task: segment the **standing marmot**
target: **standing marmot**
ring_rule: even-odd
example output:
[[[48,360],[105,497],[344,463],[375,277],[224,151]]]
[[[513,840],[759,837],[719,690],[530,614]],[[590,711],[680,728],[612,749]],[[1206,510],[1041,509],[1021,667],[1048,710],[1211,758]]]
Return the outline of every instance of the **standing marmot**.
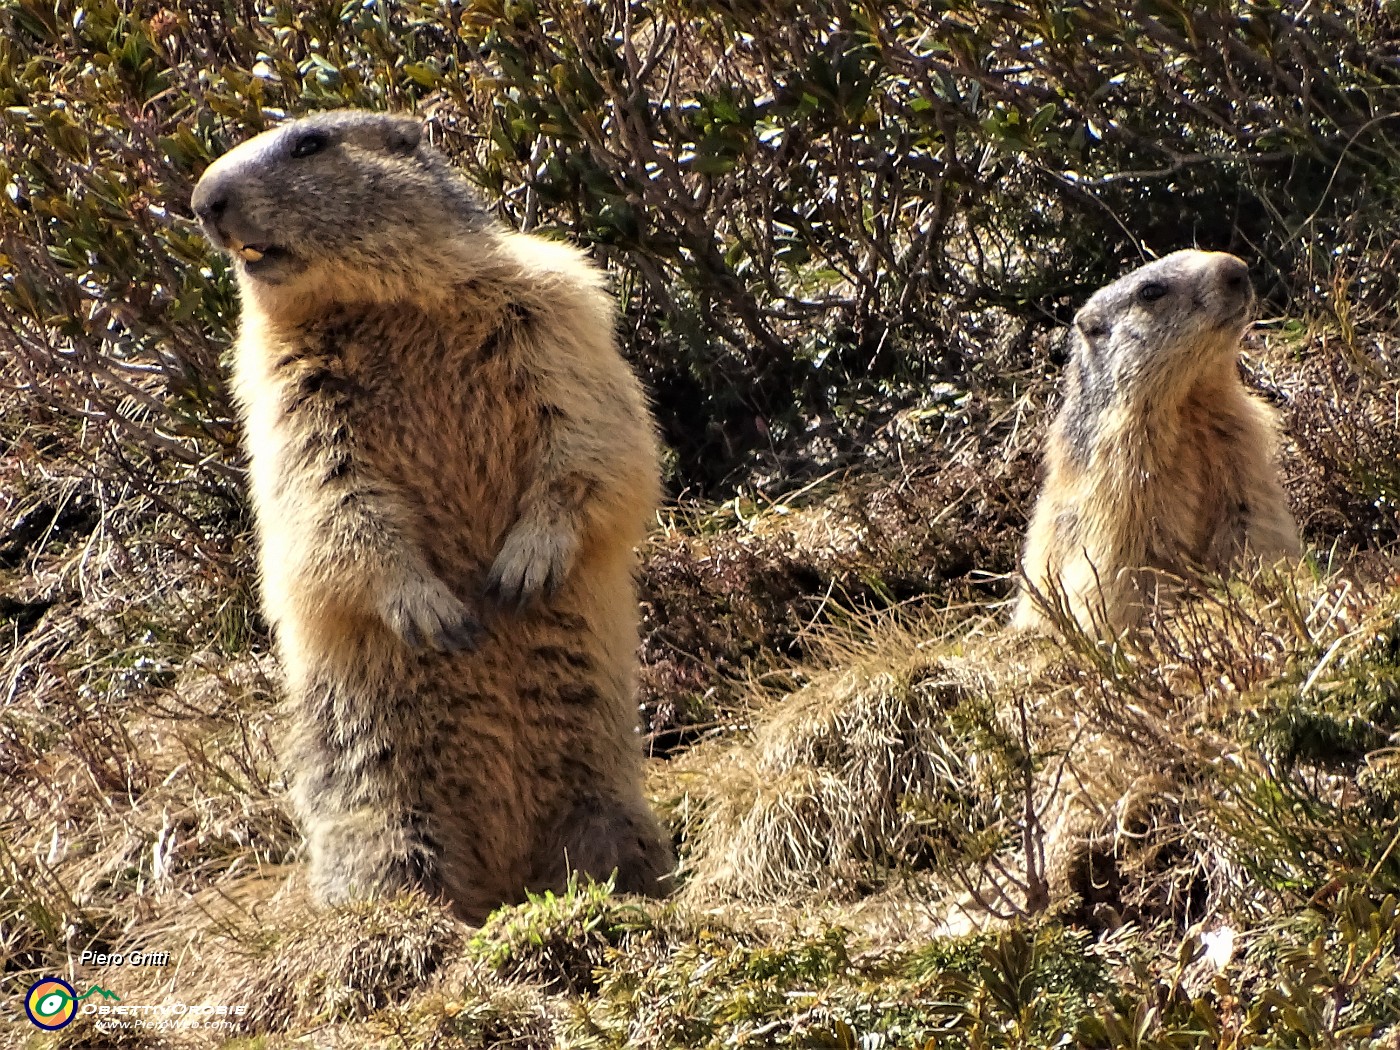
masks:
[[[447,897],[469,922],[533,889],[561,886],[569,869],[605,878],[615,869],[620,890],[653,893],[674,860],[643,797],[634,685],[638,614],[633,561],[660,492],[657,445],[644,394],[615,346],[612,302],[597,271],[575,249],[506,230],[484,212],[468,186],[407,117],[348,111],[293,121],[242,144],[207,169],[191,201],[210,238],[234,257],[243,306],[233,388],[245,427],[260,544],[263,599],[288,677],[293,723],[293,800],[310,842],[312,885],[322,901],[419,886]]]
[[[1132,622],[1153,581],[1142,569],[1224,571],[1248,550],[1264,558],[1298,554],[1299,537],[1275,468],[1276,428],[1273,411],[1247,393],[1238,374],[1239,341],[1255,307],[1246,265],[1233,255],[1185,250],[1142,267],[1095,293],[1074,318],[1074,349],[1066,375],[1064,404],[1049,433],[1044,488],[1034,511],[1022,564],[1029,584],[1050,602],[1061,602],[1085,629],[1108,634]],[[1022,592],[1014,622],[1023,627],[1043,625],[1044,613],[1030,593]]]

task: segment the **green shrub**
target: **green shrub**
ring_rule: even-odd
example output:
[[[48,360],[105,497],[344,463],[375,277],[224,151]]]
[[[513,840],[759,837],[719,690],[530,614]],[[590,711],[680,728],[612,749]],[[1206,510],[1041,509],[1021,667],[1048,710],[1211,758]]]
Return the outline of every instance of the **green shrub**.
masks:
[[[572,875],[563,893],[530,894],[525,904],[500,909],[492,915],[468,946],[471,952],[489,964],[502,977],[533,982],[549,990],[579,995],[596,989],[594,970],[602,964],[606,950],[623,942],[628,935],[650,927],[650,919],[642,908],[613,900],[611,883],[598,883]]]

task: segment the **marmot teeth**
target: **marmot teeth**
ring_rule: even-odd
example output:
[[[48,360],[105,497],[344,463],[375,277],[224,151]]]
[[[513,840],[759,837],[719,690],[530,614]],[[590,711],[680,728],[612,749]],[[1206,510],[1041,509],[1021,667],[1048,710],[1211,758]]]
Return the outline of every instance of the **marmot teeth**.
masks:
[[[248,262],[257,262],[264,257],[265,251],[253,246],[244,243],[234,238],[230,238],[228,247],[230,251]]]

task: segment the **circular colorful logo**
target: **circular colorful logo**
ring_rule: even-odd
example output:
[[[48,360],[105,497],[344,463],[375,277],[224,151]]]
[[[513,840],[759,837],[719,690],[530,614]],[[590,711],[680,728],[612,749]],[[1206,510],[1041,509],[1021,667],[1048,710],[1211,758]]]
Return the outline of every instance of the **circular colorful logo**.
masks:
[[[25,1000],[26,1013],[32,1023],[45,1030],[55,1030],[63,1028],[72,1021],[76,1013],[76,993],[72,986],[58,978],[44,977],[30,987]]]

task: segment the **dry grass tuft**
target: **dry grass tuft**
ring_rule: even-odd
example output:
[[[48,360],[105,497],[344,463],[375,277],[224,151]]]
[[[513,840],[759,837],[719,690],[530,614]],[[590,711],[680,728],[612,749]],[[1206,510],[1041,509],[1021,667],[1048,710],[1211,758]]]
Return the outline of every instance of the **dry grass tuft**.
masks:
[[[481,1047],[493,1050],[555,1050],[559,1046],[558,1035],[560,1003],[537,988],[526,984],[504,983],[483,976],[474,976],[454,986],[459,990],[442,1008],[442,1016],[424,1045]]]
[[[441,904],[414,894],[390,900],[354,902],[331,909],[314,909],[293,882],[269,902],[248,907],[227,901],[207,901],[191,919],[159,933],[158,940],[166,944],[182,934],[186,943],[178,969],[159,974],[167,992],[190,1002],[244,1004],[248,1010],[239,1018],[241,1030],[249,1032],[284,1031],[320,1023],[361,1020],[413,996],[462,952],[464,927],[450,917]],[[153,999],[160,989],[141,989]]]
[[[281,801],[280,775],[270,742],[277,732],[270,687],[256,658],[214,652],[202,625],[190,625],[191,634],[177,642],[180,618],[169,608],[135,606],[115,597],[91,600],[40,621],[14,648],[3,666],[15,696],[0,717],[6,737],[5,776],[11,788],[0,800],[0,926],[8,946],[24,969],[52,968],[51,955],[106,949],[135,925],[148,920],[164,898],[229,879],[287,858],[298,838]]]
[[[958,715],[987,684],[983,673],[965,661],[939,659],[918,628],[891,615],[860,621],[868,636],[861,642],[848,631],[828,633],[827,649],[836,666],[760,713],[750,734],[711,750],[703,749],[682,763],[679,781],[688,793],[684,806],[692,847],[684,868],[687,900],[768,900],[815,894],[850,899],[887,882],[893,870],[926,860],[926,839],[915,802],[960,798],[980,777],[977,760],[959,748]]]

